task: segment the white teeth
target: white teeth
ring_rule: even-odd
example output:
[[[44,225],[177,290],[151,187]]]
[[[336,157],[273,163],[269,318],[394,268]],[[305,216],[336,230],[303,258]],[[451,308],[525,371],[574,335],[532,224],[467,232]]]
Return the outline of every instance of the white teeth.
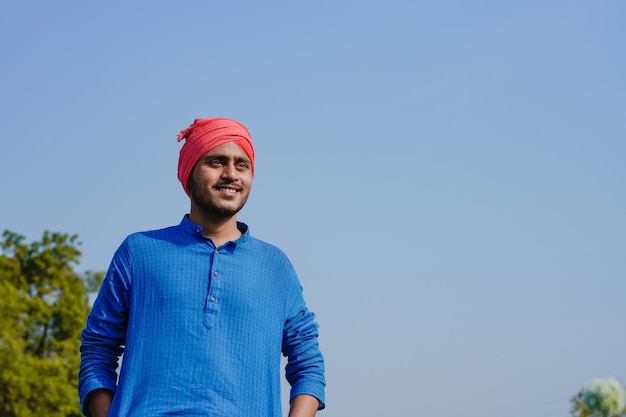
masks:
[[[219,188],[219,192],[220,191],[233,194],[237,192],[236,191],[235,189],[227,188]]]

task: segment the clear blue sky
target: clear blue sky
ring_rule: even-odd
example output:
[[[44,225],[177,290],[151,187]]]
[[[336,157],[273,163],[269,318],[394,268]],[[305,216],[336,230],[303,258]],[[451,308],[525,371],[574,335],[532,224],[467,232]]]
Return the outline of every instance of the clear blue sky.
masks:
[[[626,383],[626,52],[625,1],[413,1],[219,2],[197,1],[173,2],[3,1],[0,5],[0,133],[0,226],[37,240],[47,230],[79,234],[84,254],[80,269],[103,270],[127,233],[177,224],[188,209],[188,200],[176,178],[177,134],[197,117],[228,116],[247,124],[257,145],[256,176],[250,201],[240,215],[255,236],[280,246],[299,272],[311,310],[317,311],[328,371],[327,416],[542,417],[567,416],[570,397],[593,377],[613,376]]]

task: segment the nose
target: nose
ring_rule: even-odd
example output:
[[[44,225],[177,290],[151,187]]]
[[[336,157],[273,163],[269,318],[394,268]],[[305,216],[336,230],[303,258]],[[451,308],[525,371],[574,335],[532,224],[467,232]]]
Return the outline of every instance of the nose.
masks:
[[[229,179],[233,180],[236,179],[237,175],[237,171],[234,163],[228,163],[223,166],[221,177],[224,179]]]

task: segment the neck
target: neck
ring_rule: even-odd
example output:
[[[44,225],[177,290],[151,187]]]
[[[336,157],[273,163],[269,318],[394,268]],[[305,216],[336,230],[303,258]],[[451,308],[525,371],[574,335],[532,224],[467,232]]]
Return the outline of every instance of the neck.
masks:
[[[204,235],[212,240],[216,247],[218,247],[229,241],[238,239],[241,235],[241,233],[237,227],[237,220],[236,215],[225,218],[217,218],[192,206],[189,216],[189,219],[198,225],[202,226]]]

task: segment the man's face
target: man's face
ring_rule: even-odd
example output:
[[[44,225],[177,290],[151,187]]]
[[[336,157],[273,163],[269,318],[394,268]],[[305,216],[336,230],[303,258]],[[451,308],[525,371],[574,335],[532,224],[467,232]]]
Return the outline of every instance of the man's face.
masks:
[[[245,204],[249,195],[252,182],[252,164],[246,153],[237,145],[233,142],[228,142],[217,146],[206,153],[196,164],[191,174],[189,187],[192,204],[192,209],[197,208],[205,214],[218,219],[222,219],[234,216]]]

